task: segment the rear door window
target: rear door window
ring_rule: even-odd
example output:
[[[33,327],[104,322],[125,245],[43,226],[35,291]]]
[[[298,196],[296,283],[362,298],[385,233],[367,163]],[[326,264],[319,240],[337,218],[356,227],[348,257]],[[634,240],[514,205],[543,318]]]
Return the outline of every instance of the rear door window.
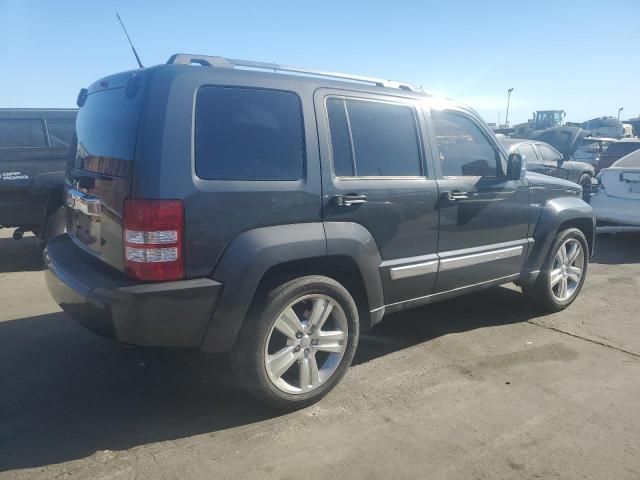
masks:
[[[537,148],[541,155],[544,162],[546,163],[550,163],[554,164],[561,160],[562,160],[562,155],[555,150],[544,144],[537,144]]]
[[[198,178],[213,180],[298,180],[304,176],[304,138],[301,105],[298,96],[291,92],[245,88],[223,87],[204,87],[198,93],[196,105],[195,134],[195,167]]]
[[[329,98],[326,104],[330,127],[334,170],[336,176],[341,177],[418,176],[422,175],[422,161],[415,110],[412,106],[385,102],[339,98]]]
[[[48,147],[47,143],[43,120],[38,118],[36,119],[0,119],[0,148],[39,148]]]

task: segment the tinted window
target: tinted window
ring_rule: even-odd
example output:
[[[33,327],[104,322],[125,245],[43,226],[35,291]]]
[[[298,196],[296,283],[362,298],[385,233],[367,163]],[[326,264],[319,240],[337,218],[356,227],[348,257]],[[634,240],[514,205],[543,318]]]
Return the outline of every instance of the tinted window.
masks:
[[[220,180],[295,180],[303,177],[304,157],[304,137],[300,101],[294,93],[243,88],[205,87],[198,94],[196,109],[195,153],[197,174],[200,178]]]
[[[339,176],[421,176],[421,159],[416,119],[413,108],[409,106],[369,101],[333,98],[327,101],[333,152],[334,172]]]
[[[520,154],[526,157],[526,161],[529,163],[537,163],[538,160],[534,149],[532,145],[530,144],[523,144],[518,147],[518,150]]]
[[[499,156],[494,146],[475,123],[465,115],[443,111],[433,111],[431,115],[437,142],[443,176],[496,176],[501,170],[498,166]]]
[[[43,121],[40,119],[0,119],[0,148],[38,147],[47,147]]]
[[[609,155],[617,155],[622,156],[632,152],[640,148],[640,143],[636,142],[618,142],[616,143],[612,143],[607,149],[605,153]]]
[[[549,162],[556,162],[562,159],[562,157],[559,153],[548,146],[543,144],[537,144],[537,148],[541,155],[543,160]]]
[[[104,90],[88,95],[86,102],[79,110],[76,123],[78,144],[75,166],[82,169],[118,176],[126,175],[129,171],[131,162],[134,158],[137,139],[138,127],[144,96],[141,90],[132,98],[126,96],[122,88]]]
[[[50,143],[52,147],[68,147],[71,143],[75,127],[75,119],[47,119],[47,128],[49,133]]]
[[[331,133],[331,142],[332,146],[334,171],[337,176],[353,176],[354,172],[353,155],[352,151],[346,112],[346,106],[343,99],[333,98],[327,99],[327,110]]]

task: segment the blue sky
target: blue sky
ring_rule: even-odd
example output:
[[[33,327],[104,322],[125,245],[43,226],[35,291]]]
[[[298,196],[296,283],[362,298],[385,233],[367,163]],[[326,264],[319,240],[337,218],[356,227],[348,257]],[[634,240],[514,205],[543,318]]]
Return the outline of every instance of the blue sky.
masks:
[[[370,75],[406,81],[471,104],[490,122],[496,122],[500,111],[504,121],[507,88],[514,87],[510,115],[512,123],[526,120],[535,109],[565,109],[568,121],[580,121],[603,115],[616,115],[618,107],[625,107],[622,118],[640,116],[640,0],[592,1],[401,1],[250,1],[86,1],[0,0],[0,107],[73,107],[78,90],[104,75],[136,67],[133,57],[114,15],[120,11],[145,65],[164,63],[173,52],[199,53],[285,63]]]

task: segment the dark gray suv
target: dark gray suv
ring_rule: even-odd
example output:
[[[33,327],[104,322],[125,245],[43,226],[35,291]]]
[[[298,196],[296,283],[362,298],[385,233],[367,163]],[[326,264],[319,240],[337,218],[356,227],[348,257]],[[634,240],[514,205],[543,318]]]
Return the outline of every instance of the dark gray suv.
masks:
[[[280,408],[298,408],[319,400],[341,380],[353,358],[360,332],[372,328],[387,314],[510,282],[521,284],[525,295],[546,311],[559,311],[573,302],[582,287],[594,241],[593,209],[581,200],[581,188],[572,182],[528,172],[520,154],[508,155],[484,122],[470,109],[397,82],[217,57],[174,55],[167,64],[106,77],[80,93],[77,126],[77,154],[66,175],[67,232],[50,242],[47,255],[49,290],[61,307],[89,329],[127,344],[200,348],[204,352],[230,352],[238,379],[259,398]]]

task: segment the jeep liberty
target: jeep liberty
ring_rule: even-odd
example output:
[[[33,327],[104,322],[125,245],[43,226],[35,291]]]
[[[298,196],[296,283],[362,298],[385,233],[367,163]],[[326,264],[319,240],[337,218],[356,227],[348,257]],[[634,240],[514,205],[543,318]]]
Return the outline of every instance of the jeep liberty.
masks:
[[[583,285],[594,244],[593,209],[581,199],[581,187],[568,181],[526,171],[526,158],[518,153],[509,155],[480,117],[470,108],[393,81],[272,64],[178,53],[166,64],[109,76],[82,90],[78,97],[77,152],[67,171],[65,191],[67,233],[50,240],[46,257],[48,287],[56,302],[71,316],[96,333],[132,345],[200,348],[203,352],[229,352],[238,380],[261,400],[282,409],[300,408],[319,400],[341,380],[353,358],[360,332],[372,328],[387,314],[515,281],[526,297],[545,311],[561,311],[575,300]]]

